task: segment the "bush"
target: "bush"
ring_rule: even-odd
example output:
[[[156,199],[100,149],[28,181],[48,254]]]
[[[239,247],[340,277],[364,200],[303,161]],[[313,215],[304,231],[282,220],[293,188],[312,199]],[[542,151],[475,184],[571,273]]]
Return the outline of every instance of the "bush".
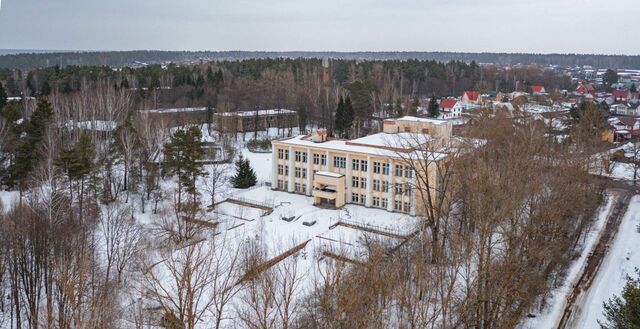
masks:
[[[262,139],[264,140],[252,140],[247,143],[247,148],[252,151],[260,152],[260,151],[264,152],[272,150],[271,149],[271,140],[267,139]]]

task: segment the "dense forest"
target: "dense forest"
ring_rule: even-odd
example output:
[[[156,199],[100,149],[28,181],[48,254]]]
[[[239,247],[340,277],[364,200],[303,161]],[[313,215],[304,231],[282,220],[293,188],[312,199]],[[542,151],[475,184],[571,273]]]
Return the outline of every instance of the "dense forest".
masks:
[[[640,69],[640,56],[583,54],[536,54],[514,53],[469,53],[447,52],[268,52],[246,51],[201,52],[167,51],[112,51],[108,52],[64,52],[44,53],[10,54],[0,56],[0,68],[22,69],[39,68],[57,65],[61,66],[78,65],[124,67],[138,62],[151,64],[169,62],[179,62],[206,60],[237,60],[275,58],[329,58],[343,60],[365,60],[369,61],[392,60],[432,60],[444,62],[455,61],[490,63],[502,65],[517,64],[528,64],[574,66],[588,65],[600,68],[629,69]]]
[[[250,110],[257,108],[287,108],[298,112],[302,128],[308,123],[332,128],[332,115],[341,96],[350,95],[356,112],[356,121],[366,134],[367,120],[383,115],[407,113],[414,101],[427,97],[459,96],[466,90],[477,90],[482,92],[523,90],[527,92],[530,85],[542,84],[550,91],[573,88],[570,78],[535,66],[518,67],[508,70],[495,66],[481,66],[474,62],[453,61],[447,62],[410,60],[376,61],[331,60],[327,82],[323,77],[323,66],[319,59],[249,59],[242,61],[222,61],[183,65],[151,65],[139,68],[112,69],[106,66],[58,66],[29,70],[0,69],[0,78],[9,96],[47,96],[53,94],[72,95],[85,90],[107,85],[117,89],[131,91],[136,109],[187,107],[197,106],[215,108],[218,112]]]

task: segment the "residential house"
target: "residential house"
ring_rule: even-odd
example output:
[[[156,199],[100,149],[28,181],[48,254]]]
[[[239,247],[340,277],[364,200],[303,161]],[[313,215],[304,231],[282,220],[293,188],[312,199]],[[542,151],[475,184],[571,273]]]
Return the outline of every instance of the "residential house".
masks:
[[[538,85],[532,85],[531,88],[532,94],[535,95],[544,95],[547,93],[545,87]]]
[[[482,96],[479,92],[473,91],[465,91],[462,96],[461,101],[461,102],[466,103],[474,104],[478,105],[482,104]]]
[[[454,98],[447,98],[440,101],[439,105],[440,117],[442,119],[450,119],[462,117],[461,116],[464,108],[458,100]]]
[[[631,98],[631,94],[629,90],[621,89],[617,89],[619,90],[614,90],[612,94],[614,101],[619,102],[624,102],[630,99]]]

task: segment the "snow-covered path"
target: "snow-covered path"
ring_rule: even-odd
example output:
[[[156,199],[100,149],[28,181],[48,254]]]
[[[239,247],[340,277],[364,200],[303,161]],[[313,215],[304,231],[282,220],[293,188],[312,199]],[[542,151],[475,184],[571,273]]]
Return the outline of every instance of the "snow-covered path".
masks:
[[[615,294],[619,296],[626,281],[626,275],[634,275],[634,268],[640,268],[640,233],[638,232],[640,223],[640,196],[636,195],[631,200],[616,237],[598,273],[584,302],[580,313],[571,325],[571,328],[599,329],[598,320],[603,320],[602,309],[603,311],[603,303]]]
[[[619,197],[616,193],[611,193],[600,208],[596,219],[590,230],[585,236],[581,246],[581,250],[580,255],[569,267],[563,284],[552,291],[547,301],[547,307],[543,310],[534,318],[525,318],[517,328],[522,329],[536,329],[540,328],[551,329],[557,327],[563,315],[563,311],[567,305],[568,298],[577,282],[582,274],[587,263],[589,254],[593,251],[599,241],[607,222],[607,218],[610,214],[613,206]]]

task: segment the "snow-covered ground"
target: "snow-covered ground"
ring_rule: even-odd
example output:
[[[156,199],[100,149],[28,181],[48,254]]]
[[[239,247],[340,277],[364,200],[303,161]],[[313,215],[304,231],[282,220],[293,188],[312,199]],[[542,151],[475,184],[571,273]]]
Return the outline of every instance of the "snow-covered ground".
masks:
[[[602,321],[604,318],[602,313],[603,309],[603,303],[612,297],[614,294],[619,296],[626,282],[627,275],[634,275],[634,268],[640,268],[640,233],[638,232],[640,224],[640,196],[636,195],[631,199],[628,210],[623,219],[614,241],[609,250],[608,254],[605,258],[599,272],[595,278],[580,314],[575,323],[574,328],[595,329],[599,329],[598,320]]]
[[[0,191],[0,210],[6,211],[11,209],[9,207],[17,201],[19,197],[19,192],[15,191]]]
[[[567,299],[573,287],[581,275],[583,270],[586,265],[586,261],[589,255],[595,247],[606,223],[606,219],[610,212],[614,203],[616,196],[608,195],[606,202],[599,209],[598,215],[591,229],[585,236],[579,249],[581,250],[580,255],[570,266],[567,270],[566,277],[563,281],[562,285],[554,289],[546,301],[547,307],[533,318],[526,318],[519,326],[520,329],[556,328],[563,314],[566,304]]]

